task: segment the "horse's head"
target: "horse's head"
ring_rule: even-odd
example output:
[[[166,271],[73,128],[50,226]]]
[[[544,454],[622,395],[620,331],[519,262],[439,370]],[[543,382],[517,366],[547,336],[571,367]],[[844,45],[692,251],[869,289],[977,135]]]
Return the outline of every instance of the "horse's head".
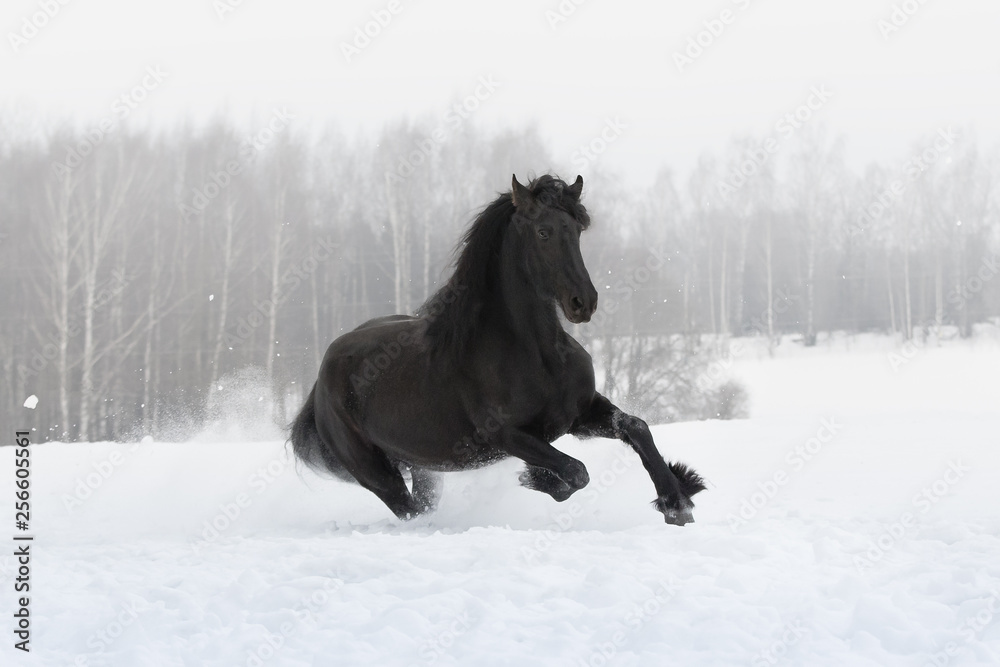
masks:
[[[579,201],[583,183],[580,175],[571,186],[551,176],[543,176],[527,187],[518,182],[515,175],[512,180],[512,201],[516,210],[511,220],[521,238],[527,269],[541,298],[557,300],[566,318],[573,323],[588,322],[597,308],[598,294],[585,267],[580,248],[580,235],[589,225],[589,217]]]

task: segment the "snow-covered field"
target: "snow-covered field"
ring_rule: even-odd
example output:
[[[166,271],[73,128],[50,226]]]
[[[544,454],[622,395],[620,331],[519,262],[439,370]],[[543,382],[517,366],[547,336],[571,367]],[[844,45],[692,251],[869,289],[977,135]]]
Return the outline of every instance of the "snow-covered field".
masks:
[[[747,342],[735,350],[731,370],[750,389],[751,419],[677,424],[653,428],[662,453],[691,464],[710,481],[710,489],[696,498],[695,523],[682,528],[666,525],[650,506],[653,488],[637,458],[619,442],[563,440],[557,445],[586,462],[592,485],[563,504],[517,486],[517,462],[447,477],[440,510],[403,525],[369,492],[297,469],[279,441],[37,445],[33,451],[32,654],[12,650],[15,564],[9,548],[0,557],[0,612],[6,619],[0,665],[640,665],[1000,665],[1000,338],[989,330],[973,341],[923,347],[870,337],[836,338],[810,350],[784,343],[773,360]],[[12,447],[0,448],[2,498],[12,499]]]

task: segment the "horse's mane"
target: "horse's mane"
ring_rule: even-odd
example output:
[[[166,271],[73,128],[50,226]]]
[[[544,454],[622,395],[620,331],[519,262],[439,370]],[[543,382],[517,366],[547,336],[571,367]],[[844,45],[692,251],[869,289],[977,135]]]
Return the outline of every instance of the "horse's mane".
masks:
[[[484,208],[474,220],[456,248],[455,270],[449,280],[426,302],[416,312],[429,320],[428,334],[434,352],[449,350],[460,356],[480,325],[483,308],[497,288],[501,250],[503,239],[515,210],[510,192],[504,192]],[[564,210],[587,228],[590,223],[589,214],[577,198],[566,192],[567,184],[559,178],[546,174],[531,181],[527,187],[537,199],[546,205]]]

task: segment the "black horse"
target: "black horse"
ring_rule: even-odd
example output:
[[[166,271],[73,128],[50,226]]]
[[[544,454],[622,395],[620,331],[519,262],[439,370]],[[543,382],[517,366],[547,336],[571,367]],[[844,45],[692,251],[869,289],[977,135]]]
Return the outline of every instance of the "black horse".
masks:
[[[290,429],[294,453],[309,466],[356,482],[374,493],[402,520],[434,508],[440,489],[437,472],[478,467],[512,456],[527,463],[519,483],[563,501],[590,482],[585,465],[549,444],[564,434],[621,439],[637,452],[658,494],[653,503],[668,523],[680,525],[693,521],[691,496],[706,488],[701,477],[683,464],[664,462],[644,421],[625,413],[596,391],[592,358],[560,325],[556,303],[571,323],[589,322],[599,300],[580,253],[580,235],[589,225],[589,216],[580,201],[582,176],[571,185],[545,174],[524,187],[514,176],[511,192],[502,194],[482,211],[465,234],[452,278],[413,316],[396,315],[373,319],[333,341],[324,358],[317,381]],[[409,490],[402,474],[408,469],[413,481]]]

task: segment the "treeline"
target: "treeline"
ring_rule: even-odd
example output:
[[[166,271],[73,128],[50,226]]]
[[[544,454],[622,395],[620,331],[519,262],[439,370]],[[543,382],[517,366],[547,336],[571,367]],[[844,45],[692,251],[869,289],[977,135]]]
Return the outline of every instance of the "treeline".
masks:
[[[376,138],[350,138],[335,128],[317,132],[297,127],[293,116],[277,111],[249,134],[221,121],[202,126],[106,133],[69,129],[39,135],[7,126],[0,140],[0,250],[3,254],[0,329],[4,423],[22,424],[26,396],[40,397],[32,417],[45,439],[184,438],[220,412],[243,370],[253,366],[275,397],[261,408],[282,422],[308,389],[329,341],[368,318],[394,312],[413,312],[446,276],[454,244],[477,209],[508,187],[512,172],[522,178],[551,171],[571,179],[577,174],[554,156],[536,129],[485,132],[469,123],[445,129],[430,122],[406,121],[385,128]],[[776,152],[751,139],[735,139],[723,156],[706,155],[683,183],[664,169],[650,188],[637,188],[594,163],[585,173],[584,199],[596,223],[584,238],[584,252],[602,300],[594,322],[576,328],[576,335],[593,348],[607,387],[626,387],[661,356],[648,341],[673,335],[800,336],[805,345],[815,344],[817,332],[879,330],[913,337],[948,324],[969,336],[975,323],[1000,315],[997,150],[985,154],[971,136],[942,130],[915,142],[912,157],[903,164],[876,164],[857,175],[845,167],[842,141],[807,132]]]

